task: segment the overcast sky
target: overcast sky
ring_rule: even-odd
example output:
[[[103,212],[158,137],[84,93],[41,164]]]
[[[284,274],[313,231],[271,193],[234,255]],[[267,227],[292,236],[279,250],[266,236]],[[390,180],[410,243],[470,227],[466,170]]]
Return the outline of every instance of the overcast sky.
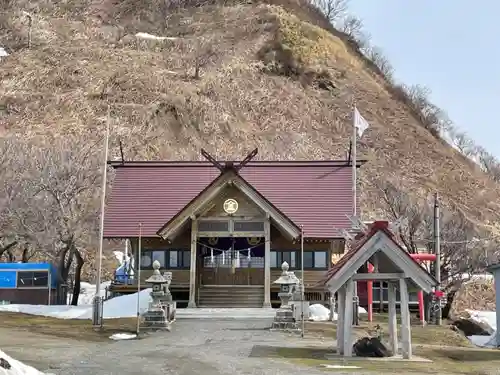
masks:
[[[395,69],[397,79],[407,84],[421,84],[432,90],[431,101],[446,111],[455,124],[491,153],[500,159],[500,124],[498,120],[500,108],[500,23],[498,19],[500,12],[500,1],[486,0],[467,1],[460,0],[351,0],[350,12],[363,19],[366,31],[372,36],[372,44],[382,48]]]

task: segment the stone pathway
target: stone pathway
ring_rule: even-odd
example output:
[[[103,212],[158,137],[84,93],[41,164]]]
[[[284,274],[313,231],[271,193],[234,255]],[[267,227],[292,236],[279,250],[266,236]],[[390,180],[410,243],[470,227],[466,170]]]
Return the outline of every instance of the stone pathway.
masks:
[[[299,337],[270,332],[266,329],[270,326],[271,320],[261,319],[248,321],[236,320],[189,320],[178,320],[173,326],[172,332],[156,334],[141,340],[121,341],[96,348],[77,360],[63,361],[58,369],[50,370],[56,374],[73,375],[87,374],[98,375],[129,375],[146,374],[150,375],[163,374],[189,375],[250,374],[254,375],[275,374],[304,375],[304,369],[285,361],[250,357],[254,345],[267,345],[276,346],[304,344]],[[324,374],[321,370],[307,369],[309,375]]]
[[[241,375],[245,374],[260,375],[305,375],[325,375],[324,369],[306,368],[285,360],[251,356],[252,349],[258,346],[297,347],[308,347],[315,346],[322,348],[335,345],[333,340],[326,341],[310,338],[301,339],[298,335],[270,332],[271,319],[255,319],[251,320],[231,319],[226,320],[208,319],[180,319],[172,325],[172,332],[158,333],[139,340],[129,340],[106,343],[95,343],[71,341],[64,341],[39,335],[32,335],[27,332],[11,333],[0,330],[0,347],[14,357],[40,369],[58,375],[132,375],[145,374],[152,375],[161,374],[190,375]],[[334,369],[327,372],[333,374],[365,375],[361,371]],[[5,334],[15,338],[7,340]]]

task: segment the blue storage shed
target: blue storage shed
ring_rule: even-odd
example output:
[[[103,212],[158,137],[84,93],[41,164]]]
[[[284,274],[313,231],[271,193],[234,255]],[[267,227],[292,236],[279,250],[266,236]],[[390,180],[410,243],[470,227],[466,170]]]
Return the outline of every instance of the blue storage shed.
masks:
[[[57,270],[51,263],[0,263],[0,300],[4,303],[39,304],[54,304],[57,298],[58,280]]]

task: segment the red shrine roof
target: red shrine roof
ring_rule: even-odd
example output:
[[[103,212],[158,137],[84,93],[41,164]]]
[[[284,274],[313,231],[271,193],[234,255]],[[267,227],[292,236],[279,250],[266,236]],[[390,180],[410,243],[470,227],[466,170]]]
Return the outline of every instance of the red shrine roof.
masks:
[[[394,244],[399,253],[403,255],[407,259],[409,263],[415,264],[423,272],[437,285],[437,282],[432,275],[431,275],[424,269],[420,265],[416,260],[412,258],[408,252],[397,242],[394,235],[389,228],[389,221],[375,221],[370,226],[369,231],[365,234],[359,233],[355,239],[356,243],[354,243],[351,249],[346,253],[340,259],[332,268],[327,271],[325,277],[316,286],[326,286],[332,278],[342,271],[349,261],[357,256],[358,254],[367,250],[365,245],[375,235],[380,232],[384,234],[387,240]]]
[[[296,225],[303,226],[304,236],[308,238],[330,238],[341,237],[337,229],[349,229],[352,225],[348,218],[353,212],[352,183],[352,166],[346,161],[251,161],[239,171],[239,175]],[[220,175],[221,171],[208,161],[196,162],[109,162],[115,169],[115,177],[105,212],[104,238],[121,238],[138,237],[139,223],[142,223],[142,236],[147,237],[158,237],[157,232],[191,201]],[[358,161],[359,168],[365,161]]]

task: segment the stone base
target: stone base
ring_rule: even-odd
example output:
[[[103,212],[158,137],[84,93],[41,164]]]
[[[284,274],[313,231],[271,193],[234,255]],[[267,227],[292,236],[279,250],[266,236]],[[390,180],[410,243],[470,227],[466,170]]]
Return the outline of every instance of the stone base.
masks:
[[[298,324],[294,318],[292,309],[287,308],[281,309],[281,308],[277,310],[276,315],[272,324],[271,330],[290,331],[300,331]]]
[[[159,308],[156,309],[151,309],[143,314],[143,319],[142,328],[145,330],[154,331],[161,330],[165,330],[170,331],[170,324],[168,320],[166,310]]]

